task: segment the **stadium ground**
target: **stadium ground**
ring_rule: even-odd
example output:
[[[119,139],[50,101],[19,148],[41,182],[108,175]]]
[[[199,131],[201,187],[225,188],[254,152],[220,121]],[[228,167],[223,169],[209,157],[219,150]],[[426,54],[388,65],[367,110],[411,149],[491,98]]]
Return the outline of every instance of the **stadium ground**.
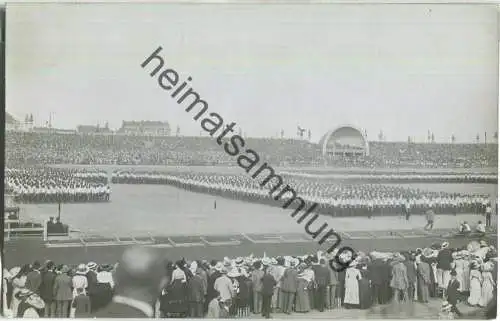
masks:
[[[76,229],[88,234],[128,236],[157,235],[210,235],[248,233],[300,233],[304,231],[303,226],[296,223],[290,216],[292,211],[270,206],[227,199],[210,195],[190,192],[169,186],[153,185],[112,185],[111,203],[63,204],[61,212],[62,221],[72,229]],[[385,230],[389,227],[396,229],[407,229],[424,227],[425,223],[423,216],[413,216],[409,222],[398,217],[390,216],[375,217],[370,220],[366,217],[342,218],[319,217],[316,223],[318,227],[325,221],[329,226],[339,231],[374,230]],[[21,208],[21,218],[41,221],[57,215],[58,208],[57,204],[23,204]],[[466,189],[470,192],[493,193],[496,186],[484,184],[426,184],[426,187],[438,190],[451,191]],[[476,222],[484,217],[480,215],[465,214],[457,216],[447,215],[438,216],[435,227],[440,228],[457,227],[460,220]]]
[[[175,237],[225,235],[241,233],[279,235],[304,232],[303,226],[296,223],[290,216],[291,212],[281,208],[226,199],[209,195],[194,193],[168,186],[154,185],[112,185],[111,203],[63,204],[61,213],[63,222],[87,235],[135,237],[154,235]],[[116,262],[124,246],[84,246],[76,248],[48,248],[39,240],[7,241],[4,253],[7,265],[23,264],[34,259],[44,260],[50,258],[59,262],[74,264],[84,261]],[[296,255],[327,249],[328,245],[321,247],[315,242],[287,243],[278,243],[274,244],[245,242],[239,245],[173,247],[165,249],[168,255],[174,258],[221,258],[225,256],[261,255],[265,252],[269,255]],[[342,232],[359,231],[411,230],[421,228],[426,224],[422,216],[412,216],[409,222],[399,217],[375,217],[370,220],[364,217],[350,218],[338,218],[320,217],[316,223],[318,228],[324,221],[336,230]],[[428,246],[434,242],[441,242],[444,238],[437,236],[430,237],[390,239],[344,239],[341,245],[347,245],[361,251],[411,249]],[[488,193],[496,195],[496,185],[488,184],[403,184],[407,187],[449,192]],[[30,219],[41,221],[57,215],[58,206],[54,204],[26,204],[21,206],[21,216],[23,220]],[[481,215],[465,214],[457,216],[447,215],[438,215],[435,228],[456,228],[460,220],[475,222],[485,218]],[[171,167],[172,170],[208,171],[213,172],[214,167]],[[241,174],[241,168],[221,168],[217,170],[228,173],[234,170]],[[453,240],[453,246],[463,246],[467,240]],[[154,169],[150,166],[134,166],[135,170]],[[110,171],[116,167],[102,166]]]

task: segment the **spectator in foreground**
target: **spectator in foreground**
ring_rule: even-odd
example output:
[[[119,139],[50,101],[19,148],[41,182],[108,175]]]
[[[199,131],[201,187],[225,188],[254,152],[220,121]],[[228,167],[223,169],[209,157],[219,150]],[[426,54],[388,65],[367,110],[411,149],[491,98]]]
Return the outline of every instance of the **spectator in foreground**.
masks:
[[[265,268],[264,274],[261,280],[262,284],[262,316],[266,318],[270,318],[271,308],[271,302],[274,291],[274,287],[275,287],[277,283],[274,277],[270,273],[270,268]]]
[[[110,304],[94,315],[99,318],[150,318],[154,317],[154,307],[162,290],[168,282],[168,278],[165,274],[166,261],[157,250],[151,248],[141,247],[132,247],[125,250],[116,268],[115,275],[115,293]]]

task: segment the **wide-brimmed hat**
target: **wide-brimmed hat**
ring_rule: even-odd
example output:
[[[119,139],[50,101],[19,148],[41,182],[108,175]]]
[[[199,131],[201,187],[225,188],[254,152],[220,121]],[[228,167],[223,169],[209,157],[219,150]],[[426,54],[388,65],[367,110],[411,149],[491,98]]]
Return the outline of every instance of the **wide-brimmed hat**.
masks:
[[[226,276],[230,277],[235,278],[241,275],[241,274],[237,268],[234,268],[226,274],[228,275]]]
[[[266,257],[265,256],[262,260],[262,264],[267,266],[271,265],[271,261],[272,262],[270,258]]]
[[[20,272],[21,268],[22,267],[17,266],[15,267],[14,267],[9,270],[9,274],[10,278],[13,278]]]
[[[93,262],[89,262],[86,266],[89,270],[93,270],[97,268],[97,263]]]
[[[18,291],[16,295],[18,299],[23,300],[30,305],[36,309],[42,309],[46,306],[44,302],[37,294],[30,290],[26,288],[23,288]]]
[[[88,267],[84,264],[79,264],[77,268],[75,273],[78,274],[87,274],[88,272]]]
[[[242,265],[244,263],[244,259],[241,257],[239,257],[235,259],[235,264],[238,265]]]
[[[224,264],[221,262],[217,262],[217,263],[214,268],[217,271],[221,272],[224,268]]]
[[[443,242],[441,245],[441,249],[444,249],[449,247],[449,243],[447,242]]]
[[[481,247],[486,247],[489,245],[485,242],[487,241],[481,240],[479,243]]]
[[[277,259],[273,258],[270,260],[271,265],[277,265],[278,263]]]

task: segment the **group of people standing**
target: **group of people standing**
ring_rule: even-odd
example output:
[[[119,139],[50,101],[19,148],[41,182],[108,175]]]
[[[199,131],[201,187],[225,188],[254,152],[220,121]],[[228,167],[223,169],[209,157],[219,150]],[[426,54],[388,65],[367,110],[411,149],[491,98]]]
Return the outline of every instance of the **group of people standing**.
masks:
[[[21,203],[74,203],[97,202],[105,202],[110,201],[111,189],[107,182],[107,178],[100,173],[93,173],[81,172],[45,167],[38,167],[34,168],[12,169],[6,169],[5,174],[5,187],[13,193],[15,201]]]
[[[301,256],[256,257],[251,256],[208,261],[203,260],[164,262],[161,269],[153,274],[141,277],[144,283],[156,275],[165,279],[161,284],[156,281],[158,295],[151,306],[151,313],[159,317],[221,318],[228,317],[247,317],[250,313],[259,314],[268,319],[272,313],[307,313],[313,310],[321,312],[332,309],[366,309],[379,304],[419,301],[426,304],[433,298],[446,301],[453,313],[460,315],[457,303],[463,302],[473,306],[485,307],[496,297],[497,267],[497,250],[483,241],[479,243],[473,241],[466,248],[452,249],[447,242],[422,249],[397,253],[372,252],[367,255],[359,251],[345,271],[336,271],[327,264],[338,252],[323,253]],[[7,289],[6,304],[15,316],[73,317],[97,315],[110,304],[116,292],[115,279],[130,276],[131,271],[118,273],[117,266],[106,265],[100,266],[93,262],[79,265],[72,269],[65,265],[57,266],[49,260],[42,267],[37,261],[32,264],[3,271]]]

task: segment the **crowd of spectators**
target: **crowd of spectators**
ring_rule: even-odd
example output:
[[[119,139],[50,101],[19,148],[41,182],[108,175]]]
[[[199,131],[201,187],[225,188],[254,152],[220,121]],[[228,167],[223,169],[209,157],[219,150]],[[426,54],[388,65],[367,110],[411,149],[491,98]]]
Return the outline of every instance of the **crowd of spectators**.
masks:
[[[427,304],[434,299],[443,300],[443,310],[439,317],[451,318],[462,315],[457,306],[460,302],[476,307],[487,307],[496,297],[497,268],[498,264],[497,249],[484,242],[471,241],[465,248],[450,248],[449,243],[435,244],[427,248],[397,253],[372,252],[368,254],[347,252],[318,253],[301,256],[258,257],[250,256],[217,260],[180,260],[173,262],[163,259],[153,260],[151,252],[160,257],[156,249],[136,248],[127,249],[119,263],[99,265],[93,262],[70,266],[49,261],[42,265],[38,262],[3,270],[4,296],[4,310],[15,317],[136,317],[179,317],[202,318],[248,317],[251,312],[269,318],[272,313],[304,314],[314,310],[320,311],[340,309],[368,309],[375,305],[395,304],[419,302]],[[330,259],[344,263],[345,269],[336,270],[329,267]]]
[[[212,137],[188,137],[166,136],[160,137],[111,134],[71,134],[20,132],[8,132],[6,136],[6,161],[9,166],[17,166],[21,164],[104,164],[145,165],[234,165],[234,159],[225,153]],[[376,142],[369,142],[370,156],[360,157],[342,157],[327,161],[330,165],[344,167],[418,167],[439,168],[460,167],[464,168],[496,167],[498,158],[497,154],[498,148],[497,144],[463,144]],[[246,145],[257,151],[263,159],[277,166],[324,164],[320,145],[303,140],[270,138],[245,138]]]
[[[406,212],[413,214],[422,214],[432,208],[436,214],[479,213],[484,213],[488,205],[492,206],[490,195],[440,192],[435,192],[403,187],[395,185],[369,184],[355,184],[290,176],[286,178],[286,183],[294,189],[298,197],[310,204],[318,203],[317,211],[332,216],[357,216],[394,215]],[[235,199],[277,206],[282,206],[285,201],[293,197],[292,192],[285,192],[279,198],[275,198],[280,192],[280,188],[273,193],[274,199],[270,195],[270,190],[277,184],[273,179],[265,185],[261,185],[263,179],[254,179],[247,175],[198,173],[180,173],[140,172],[114,171],[111,181],[116,184],[158,184],[169,185],[195,192],[205,193]]]
[[[47,167],[31,167],[27,168],[6,168],[4,182],[7,190],[14,195],[14,200],[19,203],[59,203],[82,202],[100,202],[109,201],[111,192],[108,182],[107,174],[103,172],[75,170],[59,169]]]

